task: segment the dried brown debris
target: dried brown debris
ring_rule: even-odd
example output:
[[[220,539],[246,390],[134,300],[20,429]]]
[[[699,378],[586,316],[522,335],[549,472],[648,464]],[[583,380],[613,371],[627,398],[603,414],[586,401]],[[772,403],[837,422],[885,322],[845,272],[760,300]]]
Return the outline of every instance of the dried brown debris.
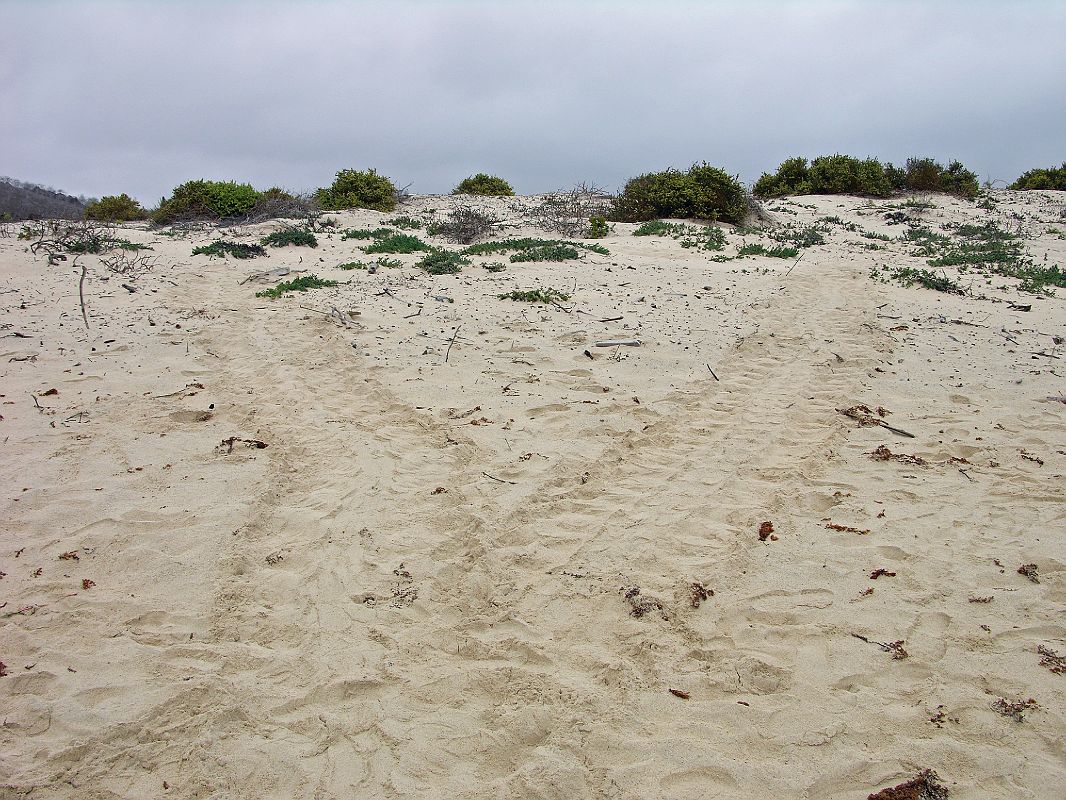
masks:
[[[938,774],[932,770],[926,769],[921,772],[914,778],[905,782],[868,795],[868,800],[946,800],[949,796],[949,790],[941,783]]]
[[[1004,698],[1000,698],[991,704],[991,708],[998,713],[1005,716],[1009,716],[1019,722],[1023,722],[1025,718],[1024,714],[1029,711],[1039,709],[1038,703],[1032,698],[1025,700],[1009,701]]]
[[[883,568],[878,568],[871,572],[870,576],[869,576],[871,580],[877,580],[880,576],[895,577],[897,573],[888,570]]]
[[[1039,645],[1037,651],[1041,656],[1040,665],[1045,667],[1055,674],[1066,674],[1066,657],[1062,656],[1044,645]]]
[[[678,689],[670,688],[668,691],[673,695],[681,699],[685,700],[690,699],[690,693],[686,691]]]
[[[640,587],[634,586],[625,591],[625,598],[628,602],[631,608],[630,615],[635,618],[642,618],[652,612],[658,612],[663,619],[667,618],[663,604],[658,600],[652,597],[642,596]]]
[[[929,463],[919,456],[901,453],[893,453],[887,446],[882,444],[869,453],[872,460],[883,461],[893,460],[903,463],[924,466]]]
[[[1017,573],[1023,575],[1030,581],[1034,583],[1040,583],[1038,575],[1038,571],[1037,564],[1032,563],[1022,565],[1017,569]]]
[[[853,533],[859,535],[868,535],[871,531],[868,529],[860,529],[855,527],[829,522],[825,527],[830,530]]]
[[[772,521],[765,521],[760,524],[758,532],[759,540],[764,542],[768,539],[775,541],[779,538],[775,535],[772,535],[774,531],[774,527]]]
[[[706,588],[701,582],[692,582],[690,588],[690,603],[692,608],[699,608],[701,603],[714,595],[714,590]]]

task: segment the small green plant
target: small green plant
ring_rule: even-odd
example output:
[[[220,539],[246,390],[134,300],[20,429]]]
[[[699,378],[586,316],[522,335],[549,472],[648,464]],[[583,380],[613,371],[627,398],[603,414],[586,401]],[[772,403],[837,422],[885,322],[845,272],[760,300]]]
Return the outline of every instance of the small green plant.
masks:
[[[400,216],[385,221],[389,225],[397,229],[404,230],[415,230],[422,229],[424,223],[420,220],[409,216]]]
[[[352,169],[342,169],[336,175],[334,182],[330,187],[316,190],[315,199],[323,209],[332,211],[353,208],[366,208],[390,213],[396,206],[397,189],[390,179],[377,173],[375,169],[360,171]]]
[[[609,255],[609,251],[602,245],[591,243],[533,238],[521,238],[517,239],[493,240],[472,245],[464,249],[464,254],[471,255],[488,255],[502,253],[514,250],[520,251],[556,245],[565,245],[570,247],[583,249],[603,255]]]
[[[501,262],[490,262],[482,265],[485,270],[491,273],[496,273],[504,271],[507,267]]]
[[[249,185],[233,182],[197,180],[187,182],[175,188],[170,198],[161,199],[159,206],[151,215],[152,221],[158,224],[167,224],[178,221],[197,219],[226,219],[245,215],[253,208],[262,195]]]
[[[363,249],[367,254],[376,253],[408,254],[420,251],[430,251],[434,248],[417,237],[409,234],[397,234],[393,233],[379,237],[371,244]]]
[[[261,240],[262,244],[278,248],[291,245],[296,246],[305,246],[317,249],[318,243],[317,239],[310,230],[298,228],[286,228],[282,230],[272,232]]]
[[[798,248],[780,246],[767,248],[760,244],[751,244],[742,246],[738,250],[738,257],[756,255],[786,259],[795,258],[799,253]]]
[[[348,270],[367,270],[376,271],[377,268],[396,268],[402,266],[403,262],[398,259],[392,259],[385,257],[380,257],[371,263],[359,261],[348,262],[338,265],[337,269]]]
[[[418,262],[416,266],[432,275],[454,274],[459,272],[462,266],[470,264],[469,260],[459,253],[442,249],[436,249],[431,251]]]
[[[451,193],[455,195],[461,194],[488,196],[514,196],[514,190],[508,182],[500,177],[483,173],[479,173],[461,181]]]
[[[216,240],[210,244],[197,247],[192,251],[192,255],[202,255],[223,257],[230,255],[237,259],[249,259],[266,255],[266,251],[261,245],[231,242],[224,240]]]
[[[322,279],[312,273],[292,280],[280,283],[271,289],[257,292],[255,296],[276,299],[289,292],[302,292],[317,288],[330,287],[338,285],[336,281]]]
[[[1024,173],[1007,188],[1014,190],[1066,190],[1066,161],[1060,168],[1054,167],[1043,169],[1039,168],[1030,170]]]
[[[681,224],[673,223],[669,223],[662,220],[652,220],[642,224],[635,229],[632,234],[634,236],[671,236],[678,238],[688,232],[688,226]]]
[[[918,285],[931,290],[952,294],[964,295],[965,291],[960,285],[948,277],[943,271],[936,273],[929,270],[905,267],[896,269],[890,273],[890,278],[907,287]]]
[[[684,172],[674,169],[641,175],[629,180],[621,192],[614,200],[608,217],[614,221],[637,222],[666,218],[693,218],[741,223],[748,212],[745,191],[736,178],[705,162],[694,165]]]
[[[516,289],[509,292],[498,295],[499,299],[508,299],[513,301],[550,304],[557,302],[564,302],[570,300],[570,295],[561,291],[549,287],[529,290],[520,290]]]
[[[608,226],[606,218],[602,216],[593,216],[589,218],[588,238],[594,238],[592,239],[605,238],[608,234]]]
[[[1027,293],[1042,295],[1053,295],[1053,287],[1060,288],[1066,288],[1066,273],[1057,266],[1047,267],[1028,266],[1017,273],[1019,279],[1018,290]]]
[[[795,227],[791,225],[787,225],[782,228],[771,233],[769,237],[781,243],[788,244],[801,248],[805,248],[826,243],[824,237],[815,227]]]
[[[561,243],[557,244],[551,244],[520,250],[510,256],[510,262],[540,262],[544,261],[557,262],[579,258],[580,254],[576,248],[568,244]]]
[[[356,239],[360,240],[373,239],[380,239],[389,236],[396,231],[392,228],[381,227],[373,230],[367,229],[346,229],[341,232],[341,240]]]
[[[148,218],[148,212],[134,199],[124,193],[117,196],[106,196],[85,206],[84,215],[86,219],[109,222],[120,222],[140,220]]]

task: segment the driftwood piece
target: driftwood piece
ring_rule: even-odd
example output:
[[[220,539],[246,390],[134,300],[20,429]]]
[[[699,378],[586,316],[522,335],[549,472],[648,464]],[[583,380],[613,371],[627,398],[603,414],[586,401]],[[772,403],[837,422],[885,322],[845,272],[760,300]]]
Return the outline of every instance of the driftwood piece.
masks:
[[[634,339],[620,339],[616,340],[610,340],[598,341],[594,343],[594,346],[599,347],[611,347],[622,346],[637,347],[641,346],[640,340]]]

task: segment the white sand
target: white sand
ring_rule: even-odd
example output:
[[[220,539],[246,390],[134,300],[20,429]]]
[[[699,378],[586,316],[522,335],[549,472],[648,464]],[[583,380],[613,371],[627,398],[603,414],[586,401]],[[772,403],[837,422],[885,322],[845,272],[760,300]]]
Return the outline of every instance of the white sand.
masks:
[[[667,237],[632,237],[622,224],[603,242],[612,253],[559,264],[508,264],[507,255],[478,258],[459,275],[434,278],[412,268],[340,272],[367,241],[326,239],[318,249],[288,248],[250,262],[189,256],[216,231],[171,240],[131,225],[121,235],[154,246],[155,268],[131,281],[108,275],[91,255],[85,289],[90,329],[80,319],[77,268],[33,258],[13,235],[0,239],[0,504],[0,657],[10,674],[0,679],[0,796],[43,798],[859,798],[931,767],[960,799],[1066,797],[1066,677],[1041,666],[1038,645],[1066,655],[1066,404],[1045,400],[1064,393],[1066,299],[1040,299],[963,275],[982,300],[876,283],[871,265],[925,265],[897,241],[876,252],[838,225],[797,263],[761,257],[719,264]],[[1036,262],[1066,264],[1064,192],[998,193],[998,213],[939,197],[927,223],[993,218],[1023,229]],[[902,232],[857,198],[819,197],[770,204],[781,222],[809,223],[828,214],[895,236]],[[310,270],[343,284],[277,300],[257,299],[241,277],[278,266]],[[562,309],[496,299],[497,293],[540,285],[574,293]],[[836,411],[860,403],[892,411],[885,420],[916,438],[856,424]],[[1021,723],[990,708],[1000,698],[1038,702]],[[925,466],[869,458],[880,444],[931,462]],[[391,214],[337,214],[343,227],[377,226]],[[349,329],[305,308],[360,312]],[[398,214],[448,208],[447,198],[418,198]],[[230,436],[265,441],[267,449],[221,448]],[[608,338],[640,338],[640,348],[593,348]],[[902,660],[850,634],[906,648]],[[693,609],[694,581],[715,594]],[[777,540],[759,541],[761,522],[772,521]],[[1039,584],[1015,571],[1036,563]],[[994,299],[1032,303],[1026,313]],[[496,275],[476,264],[506,262]],[[246,228],[252,238],[279,226]],[[826,529],[829,522],[870,533]]]

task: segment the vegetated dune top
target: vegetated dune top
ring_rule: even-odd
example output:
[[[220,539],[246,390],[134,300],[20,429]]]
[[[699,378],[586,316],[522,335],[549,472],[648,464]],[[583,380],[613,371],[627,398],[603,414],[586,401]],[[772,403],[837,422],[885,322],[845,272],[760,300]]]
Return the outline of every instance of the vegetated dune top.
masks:
[[[315,249],[292,246],[246,262],[190,254],[220,236],[252,244],[282,223],[166,234],[135,223],[115,234],[153,248],[132,253],[121,276],[92,254],[50,265],[7,225],[0,241],[2,516],[0,535],[1,795],[55,798],[177,797],[858,798],[933,769],[955,798],[1061,797],[1066,790],[1062,735],[1066,727],[1066,607],[1064,299],[1018,292],[1018,280],[966,265],[942,268],[965,296],[879,281],[901,267],[928,268],[900,233],[914,227],[953,236],[958,224],[993,224],[1018,236],[1034,265],[1066,265],[1066,192],[998,192],[979,205],[940,196],[913,203],[813,196],[768,203],[775,228],[743,232],[726,225],[724,250],[688,248],[671,236],[632,236],[635,225],[616,224],[597,252],[559,263],[509,261],[511,252],[475,257],[456,275],[431,276],[413,266],[425,255],[364,254],[369,239],[341,239],[341,229],[378,227],[394,216],[443,219],[452,198],[415,198],[394,213],[342,212]],[[476,200],[505,220],[498,237],[564,238],[525,225],[536,197]],[[338,284],[267,300],[249,274],[284,269]],[[793,258],[735,257],[742,244],[773,246],[813,225],[825,239]],[[570,298],[553,304],[513,302],[500,293],[553,287]]]

